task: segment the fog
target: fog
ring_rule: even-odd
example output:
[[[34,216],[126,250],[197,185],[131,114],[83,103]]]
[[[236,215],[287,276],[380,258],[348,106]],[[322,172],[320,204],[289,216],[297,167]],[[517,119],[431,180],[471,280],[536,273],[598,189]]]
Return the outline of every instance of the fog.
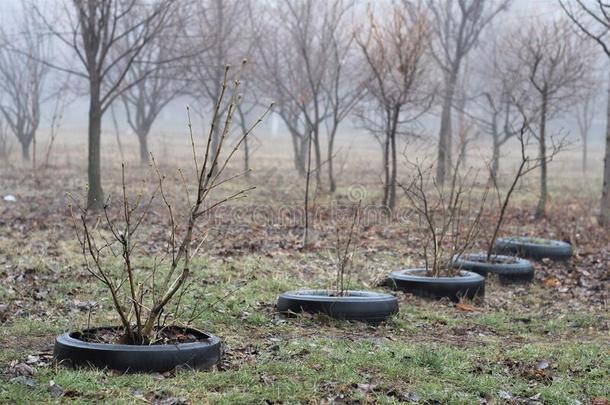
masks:
[[[561,16],[561,9],[555,0],[515,0],[508,11],[491,24],[496,27],[511,26],[518,26],[533,20],[551,20]],[[193,101],[190,97],[181,97],[171,102],[159,115],[152,130],[154,136],[178,136],[182,136],[186,120],[186,105],[192,105]],[[76,93],[70,95],[70,105],[65,109],[61,132],[78,136],[86,136],[87,124],[88,98],[83,94],[86,90],[81,82]],[[11,37],[19,36],[20,28],[18,24],[22,6],[20,0],[0,0],[0,19],[4,31]],[[605,134],[605,112],[600,108],[596,113],[591,133],[592,142],[603,141]],[[40,127],[40,136],[44,138],[48,135],[53,109],[52,99],[42,103],[42,119]],[[574,136],[574,140],[578,143],[577,126],[573,118],[566,114],[553,120],[552,125],[558,128],[565,128]],[[285,127],[276,115],[264,124],[270,128],[266,136],[282,137]],[[349,136],[354,130],[361,131],[358,120],[349,118],[341,129],[341,137]],[[61,0],[38,0],[34,2],[51,14],[58,12],[55,7]],[[438,131],[437,113],[423,121],[431,134]],[[54,86],[50,83],[65,80],[65,75],[51,70],[48,81],[50,87]],[[111,117],[104,117],[105,136],[111,136]],[[117,102],[116,113],[122,122],[126,120],[121,107]],[[123,124],[122,136],[127,137],[133,136],[133,132]],[[376,2],[358,1],[359,6],[365,7]],[[58,46],[56,38],[51,40],[54,46]],[[481,42],[485,42],[485,33],[481,38]],[[267,3],[259,0],[254,3]],[[205,126],[202,122],[197,126]],[[472,80],[477,80],[475,76]]]
[[[243,85],[237,120],[244,130],[272,101],[276,104],[254,135],[258,149],[279,147],[281,158],[293,159],[296,170],[303,174],[308,138],[314,145],[315,166],[327,165],[331,192],[334,188],[333,157],[347,159],[345,152],[356,144],[368,151],[379,151],[372,160],[380,168],[400,165],[398,156],[405,147],[415,143],[435,152],[440,179],[460,155],[482,155],[498,164],[500,157],[515,152],[520,118],[540,144],[542,157],[548,142],[563,138],[573,152],[582,150],[583,168],[590,159],[595,166],[600,164],[606,124],[606,56],[600,47],[572,22],[556,0],[463,2],[449,0],[368,2],[347,0],[330,2],[307,0],[246,1],[154,1],[125,5],[111,1],[92,2],[98,13],[129,7],[106,26],[88,26],[76,15],[83,2],[0,0],[2,28],[0,45],[4,86],[0,88],[4,143],[21,144],[23,159],[27,159],[33,139],[41,146],[53,144],[88,152],[89,175],[101,182],[99,153],[111,153],[106,145],[137,147],[143,163],[151,152],[188,142],[187,107],[195,136],[201,140],[212,122],[213,107],[222,89],[224,65],[232,65],[227,84],[239,76]],[[20,116],[25,126],[15,125],[19,105],[26,95],[29,105]],[[401,174],[395,169],[385,172],[385,183],[394,183]],[[257,156],[246,151],[246,160],[255,165]]]

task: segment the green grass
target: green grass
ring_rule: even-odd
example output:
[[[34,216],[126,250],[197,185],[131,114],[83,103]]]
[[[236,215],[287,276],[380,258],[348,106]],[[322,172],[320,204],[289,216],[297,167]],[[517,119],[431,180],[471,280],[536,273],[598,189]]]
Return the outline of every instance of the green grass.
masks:
[[[298,403],[337,399],[375,403],[398,403],[408,401],[472,404],[486,397],[502,402],[507,393],[516,398],[537,398],[542,402],[555,404],[586,403],[592,398],[609,396],[610,361],[607,334],[608,314],[560,311],[552,316],[519,306],[499,310],[483,307],[475,312],[460,311],[451,304],[408,298],[400,293],[401,313],[387,323],[375,328],[364,324],[335,321],[319,316],[280,317],[274,312],[273,303],[279,292],[302,286],[325,287],[330,280],[321,253],[299,253],[271,258],[253,255],[232,259],[200,259],[194,262],[195,279],[208,280],[199,292],[211,302],[233,292],[213,306],[203,308],[197,326],[220,335],[229,349],[221,369],[207,372],[180,372],[168,378],[143,374],[121,375],[97,370],[73,370],[51,366],[37,367],[34,387],[10,380],[9,363],[50,348],[55,335],[62,331],[86,326],[87,312],[66,308],[65,294],[69,292],[72,299],[96,299],[102,307],[92,312],[92,324],[113,323],[110,303],[103,299],[103,290],[95,284],[87,285],[64,273],[49,293],[47,316],[19,316],[3,326],[0,333],[0,365],[7,376],[0,380],[0,403],[56,402],[49,384],[51,380],[63,389],[64,399],[79,402],[134,402],[150,398],[182,397],[194,403],[247,404],[271,402]],[[518,304],[534,307],[540,303],[540,287],[533,286]],[[314,269],[305,282],[297,263],[307,263]],[[505,294],[507,288],[491,284],[487,295]],[[58,263],[51,261],[39,269],[40,276],[48,274]],[[551,364],[542,376],[535,373],[537,364],[542,361]],[[77,264],[77,256],[65,255],[60,261]],[[357,276],[353,287],[360,287],[363,277]]]
[[[556,404],[584,401],[588,398],[608,396],[607,380],[610,363],[604,346],[597,344],[580,345],[572,343],[526,345],[516,349],[504,350],[500,343],[484,347],[472,348],[450,347],[420,342],[388,342],[381,344],[364,340],[355,342],[325,337],[315,337],[305,341],[301,339],[285,342],[272,351],[262,349],[253,360],[235,369],[211,372],[179,372],[175,377],[161,380],[149,375],[114,375],[99,371],[75,371],[63,369],[45,369],[35,377],[39,385],[33,389],[17,383],[3,383],[0,392],[0,400],[10,402],[19,402],[20,398],[38,401],[49,400],[48,380],[52,380],[79,400],[107,400],[130,401],[139,393],[163,392],[171,396],[182,396],[196,403],[208,401],[216,403],[261,403],[268,401],[306,402],[312,399],[343,397],[350,400],[369,400],[384,403],[395,403],[411,395],[426,401],[439,401],[443,403],[476,403],[480,397],[497,397],[502,390],[524,398],[537,396],[545,402]],[[541,358],[551,363],[550,378],[537,377],[533,371]]]

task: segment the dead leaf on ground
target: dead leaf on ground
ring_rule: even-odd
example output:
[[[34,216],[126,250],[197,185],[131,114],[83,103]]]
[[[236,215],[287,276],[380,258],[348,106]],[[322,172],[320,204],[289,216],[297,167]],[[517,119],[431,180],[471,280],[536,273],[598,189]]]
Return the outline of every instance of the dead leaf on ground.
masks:
[[[469,312],[474,312],[479,311],[479,309],[475,307],[468,304],[462,303],[457,303],[454,307],[462,311]]]
[[[555,288],[561,285],[561,282],[556,278],[551,277],[549,278],[544,279],[543,284],[547,287]]]

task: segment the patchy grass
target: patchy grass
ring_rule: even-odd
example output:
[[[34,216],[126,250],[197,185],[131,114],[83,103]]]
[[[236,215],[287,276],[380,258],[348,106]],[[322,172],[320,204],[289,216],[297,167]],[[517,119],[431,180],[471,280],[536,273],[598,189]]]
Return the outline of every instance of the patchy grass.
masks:
[[[525,207],[509,211],[505,233],[538,235],[569,240],[575,245],[576,257],[568,264],[536,263],[536,279],[531,286],[502,286],[492,279],[488,280],[486,300],[461,307],[445,301],[427,301],[398,292],[401,313],[380,326],[336,321],[322,316],[303,315],[291,318],[279,317],[273,306],[279,292],[302,287],[329,287],[334,277],[328,252],[333,238],[324,195],[315,201],[320,211],[312,249],[299,251],[300,227],[278,217],[255,222],[251,213],[262,206],[276,210],[283,204],[298,206],[301,190],[291,180],[265,179],[272,187],[262,188],[252,199],[252,207],[240,202],[244,215],[216,218],[204,255],[193,262],[193,294],[187,295],[182,305],[198,313],[193,325],[221,336],[226,345],[226,356],[216,369],[206,372],[180,371],[163,375],[132,374],[122,375],[110,371],[65,369],[49,363],[54,337],[61,332],[93,325],[117,324],[104,289],[86,273],[65,212],[65,202],[55,190],[78,189],[69,175],[57,175],[45,189],[21,184],[19,177],[2,178],[6,188],[22,186],[18,205],[0,204],[0,352],[0,403],[43,403],[57,401],[130,403],[142,401],[236,404],[345,402],[350,403],[538,403],[559,404],[590,403],[596,398],[610,398],[610,316],[607,305],[609,298],[610,236],[593,225],[587,200],[555,200],[546,221],[532,222],[526,215],[535,199],[521,194],[516,205]],[[383,290],[379,285],[390,270],[421,264],[421,235],[412,233],[409,216],[368,225],[360,237],[361,250],[350,287]],[[336,198],[345,205],[351,189],[342,186]],[[107,192],[119,184],[110,178]],[[365,194],[375,199],[378,187]],[[487,226],[492,218],[484,217]]]
[[[409,401],[471,404],[481,400],[535,399],[543,403],[566,404],[609,396],[610,361],[607,336],[609,319],[606,313],[567,313],[558,308],[554,318],[535,311],[523,311],[513,305],[497,310],[484,305],[475,308],[475,312],[463,311],[450,303],[425,301],[399,293],[401,312],[389,322],[378,327],[306,315],[285,319],[274,312],[273,303],[278,293],[303,284],[299,271],[279,271],[292,263],[314,263],[321,258],[317,253],[301,253],[272,258],[254,255],[232,259],[200,259],[195,262],[196,278],[207,279],[203,294],[210,299],[232,293],[209,308],[204,308],[195,325],[220,335],[227,345],[227,354],[218,369],[207,372],[182,371],[165,375],[118,375],[112,372],[89,370],[71,370],[46,364],[35,367],[36,372],[27,383],[11,375],[10,361],[26,361],[27,356],[49,353],[55,335],[62,331],[85,326],[90,314],[59,298],[71,290],[71,300],[82,301],[103,295],[100,289],[90,296],[88,287],[73,285],[67,289],[61,281],[52,289],[46,302],[48,317],[22,316],[5,323],[0,334],[1,360],[6,377],[0,384],[0,402],[45,402],[57,399],[56,394],[86,402],[185,399],[193,403],[235,403],[343,401],[352,402],[397,403]],[[110,302],[101,298],[91,315],[91,324],[106,324],[112,320]],[[493,304],[493,296],[505,296],[510,289],[491,284],[488,301]],[[534,305],[542,287],[534,286],[528,292],[527,305]],[[314,283],[322,287],[326,280],[321,273],[310,276]]]

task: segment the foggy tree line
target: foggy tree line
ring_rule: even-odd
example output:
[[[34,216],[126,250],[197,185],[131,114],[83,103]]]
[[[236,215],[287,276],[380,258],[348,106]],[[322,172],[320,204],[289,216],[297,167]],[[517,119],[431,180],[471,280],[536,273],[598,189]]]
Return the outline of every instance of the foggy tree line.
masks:
[[[557,117],[573,117],[577,122],[583,146],[583,166],[586,170],[588,137],[600,100],[599,87],[608,86],[608,78],[599,74],[600,54],[610,55],[610,9],[600,0],[590,2],[557,0],[558,13],[550,18],[526,18],[518,24],[507,23],[512,0],[390,0],[374,3],[352,0],[277,0],[268,2],[248,0],[64,0],[48,11],[40,1],[23,1],[15,32],[0,30],[0,153],[8,131],[15,135],[26,161],[40,121],[41,104],[55,96],[57,89],[48,79],[51,71],[76,79],[75,92],[84,91],[89,99],[88,132],[88,207],[99,208],[104,202],[100,154],[103,117],[112,106],[124,109],[127,123],[139,139],[141,162],[149,161],[148,137],[160,113],[179,96],[191,98],[193,111],[205,119],[219,96],[225,65],[249,59],[249,69],[244,76],[244,95],[236,117],[244,126],[249,114],[272,99],[276,104],[274,112],[283,122],[291,142],[295,171],[304,176],[307,170],[307,154],[310,149],[316,190],[334,192],[338,183],[335,167],[337,132],[349,118],[378,141],[382,164],[383,206],[394,209],[402,142],[426,137],[437,146],[436,181],[441,187],[457,161],[464,158],[468,143],[477,137],[488,136],[492,146],[490,170],[493,176],[499,176],[503,151],[516,134],[514,124],[524,113],[536,136],[538,157],[543,158],[563,140],[547,124]],[[610,122],[607,131],[601,223],[610,223]],[[540,171],[537,216],[542,217],[546,209],[548,168],[545,159]],[[422,116],[438,123],[438,136],[422,129]],[[250,167],[250,148],[245,144],[244,169]],[[212,141],[218,142],[220,135],[216,130]]]

